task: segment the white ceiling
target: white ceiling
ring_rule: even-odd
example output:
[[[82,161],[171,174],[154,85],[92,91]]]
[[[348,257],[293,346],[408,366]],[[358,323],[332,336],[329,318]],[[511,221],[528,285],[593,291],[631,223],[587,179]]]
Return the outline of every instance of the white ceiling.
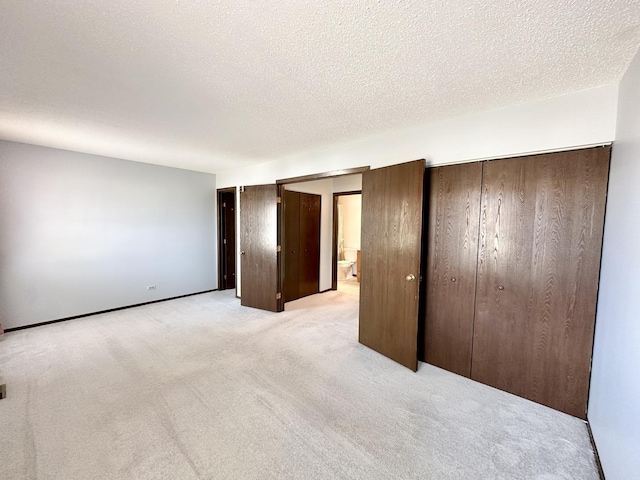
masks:
[[[116,157],[211,172],[277,158],[394,129],[404,128],[467,113],[618,82],[640,43],[640,3],[636,0],[387,0],[367,1],[257,0],[253,1],[123,0],[0,0],[0,138]]]

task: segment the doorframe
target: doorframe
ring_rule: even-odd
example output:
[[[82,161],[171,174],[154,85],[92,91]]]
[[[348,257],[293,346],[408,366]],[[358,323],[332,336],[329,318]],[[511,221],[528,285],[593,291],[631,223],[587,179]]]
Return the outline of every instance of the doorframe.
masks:
[[[311,181],[331,179],[337,177],[357,174],[361,174],[371,169],[370,165],[352,168],[329,171],[307,175],[276,180],[278,198],[280,199],[277,206],[277,244],[282,247],[282,243],[284,228],[284,217],[282,210],[282,201],[284,188],[285,184],[300,183]],[[278,286],[278,292],[281,293],[283,289],[284,267],[283,255],[280,251],[277,256]],[[281,294],[278,300],[278,311],[284,311],[284,300]]]
[[[223,280],[222,260],[223,254],[222,223],[221,206],[220,197],[222,193],[233,193],[234,197],[234,212],[233,216],[234,234],[234,249],[233,256],[236,266],[235,270],[237,273],[237,220],[236,215],[237,207],[237,194],[236,187],[227,187],[216,190],[217,217],[218,263],[218,289],[220,290]],[[236,274],[235,285],[235,296],[238,297],[238,277]]]
[[[333,194],[333,223],[332,246],[332,285],[331,290],[337,290],[337,275],[338,247],[337,243],[338,239],[338,200],[340,196],[345,196],[362,194],[362,190],[355,190],[357,191],[338,192]]]
[[[302,176],[276,180],[276,184],[280,185],[284,184],[297,183],[326,179],[342,176],[357,174],[361,174],[366,171],[370,170],[370,166],[359,167],[330,171]]]

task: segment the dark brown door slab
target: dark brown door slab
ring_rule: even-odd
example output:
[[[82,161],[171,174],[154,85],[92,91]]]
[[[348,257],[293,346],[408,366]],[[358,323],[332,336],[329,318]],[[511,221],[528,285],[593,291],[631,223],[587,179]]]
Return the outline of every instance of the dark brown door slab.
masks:
[[[277,185],[262,185],[260,186],[247,186],[240,195],[241,263],[241,305],[271,311],[278,311],[277,289],[278,285],[277,238]]]
[[[362,197],[362,255],[360,297],[359,342],[413,370],[417,370],[417,360],[419,288],[422,236],[423,189],[425,166],[425,160],[402,164],[363,172]]]
[[[321,202],[321,196],[313,194],[300,193],[300,256],[299,297],[319,293],[320,253]]]
[[[321,196],[319,195],[285,190],[283,200],[284,231],[283,256],[284,265],[283,292],[284,301],[287,302],[319,292],[320,244],[320,222]]]
[[[609,147],[486,162],[484,169],[472,374],[473,379],[585,419],[594,326],[610,151]]]
[[[482,179],[482,163],[470,163],[458,165],[432,168],[428,170],[429,183],[429,224],[426,238],[427,260],[426,308],[424,349],[426,362],[464,376],[470,377],[475,302],[480,203]]]
[[[235,272],[236,252],[235,245],[236,241],[235,218],[235,191],[219,191],[218,196],[219,218],[219,260],[220,264],[219,287],[220,290],[235,288]]]
[[[291,191],[284,190],[283,197],[284,237],[282,248],[284,252],[283,259],[284,263],[283,292],[284,301],[288,302],[299,298],[300,268],[300,193]]]

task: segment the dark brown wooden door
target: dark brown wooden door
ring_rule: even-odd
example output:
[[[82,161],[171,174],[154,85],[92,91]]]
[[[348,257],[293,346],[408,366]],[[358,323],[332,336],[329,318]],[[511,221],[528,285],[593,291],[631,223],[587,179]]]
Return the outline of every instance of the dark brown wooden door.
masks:
[[[481,224],[472,369],[472,378],[581,418],[585,418],[592,347],[610,148],[585,150],[487,162],[484,167]]]
[[[285,303],[299,298],[300,266],[300,193],[285,190],[283,196],[284,234],[283,246],[284,253],[283,257],[284,261],[283,295]]]
[[[427,260],[426,308],[424,350],[425,361],[434,365],[467,377],[471,376],[471,363],[475,301],[480,205],[483,163],[470,163],[460,165],[432,168],[427,171],[430,179],[429,198],[429,224],[426,238]]]
[[[319,292],[320,236],[320,219],[321,196],[317,195],[285,190],[283,206],[284,216],[284,240],[283,244],[284,256],[283,298],[285,302],[290,301]]]
[[[221,191],[218,196],[219,212],[219,225],[220,231],[219,240],[220,244],[219,255],[220,267],[219,290],[235,288],[235,264],[236,260],[235,239],[236,234],[235,227],[235,192],[231,191]]]
[[[363,172],[362,197],[362,255],[360,293],[359,342],[413,370],[417,370],[417,340],[419,293],[419,274],[420,270],[423,198],[423,187],[425,168],[425,160],[402,164]]]
[[[320,252],[321,201],[321,196],[312,194],[300,193],[300,259],[299,292],[300,297],[314,294],[319,292]]]
[[[262,185],[260,186],[247,186],[240,195],[241,263],[241,305],[271,311],[278,311],[277,289],[278,283],[277,250],[277,185]]]

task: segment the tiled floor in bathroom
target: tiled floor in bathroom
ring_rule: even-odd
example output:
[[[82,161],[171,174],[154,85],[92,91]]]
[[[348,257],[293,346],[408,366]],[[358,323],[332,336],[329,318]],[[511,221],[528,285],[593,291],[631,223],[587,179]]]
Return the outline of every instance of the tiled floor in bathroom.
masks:
[[[348,294],[355,295],[359,295],[360,289],[360,284],[355,276],[349,276],[344,280],[339,279],[338,282],[338,288],[337,286],[338,291]]]

